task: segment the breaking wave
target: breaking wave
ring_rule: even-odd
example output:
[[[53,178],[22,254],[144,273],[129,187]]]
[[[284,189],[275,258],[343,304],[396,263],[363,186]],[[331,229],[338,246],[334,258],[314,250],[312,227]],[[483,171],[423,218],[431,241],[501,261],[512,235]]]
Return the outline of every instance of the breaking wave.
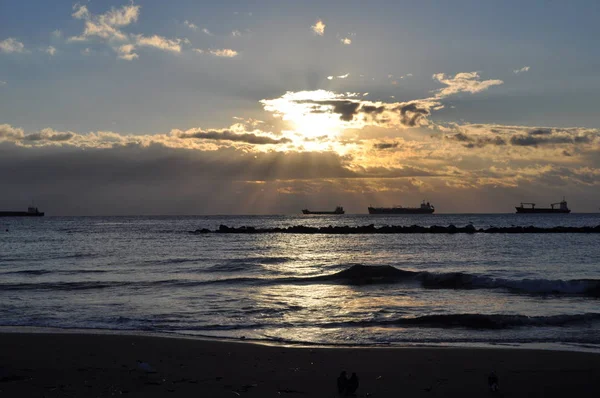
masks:
[[[307,278],[293,278],[298,282],[319,282],[342,283],[354,285],[398,283],[415,282],[420,283],[423,287],[433,289],[505,289],[518,293],[533,294],[582,295],[594,297],[600,297],[600,280],[596,279],[555,280],[539,279],[524,279],[518,280],[490,277],[459,272],[445,273],[435,273],[423,271],[419,272],[402,270],[391,266],[373,266],[355,265],[347,269],[333,274]]]

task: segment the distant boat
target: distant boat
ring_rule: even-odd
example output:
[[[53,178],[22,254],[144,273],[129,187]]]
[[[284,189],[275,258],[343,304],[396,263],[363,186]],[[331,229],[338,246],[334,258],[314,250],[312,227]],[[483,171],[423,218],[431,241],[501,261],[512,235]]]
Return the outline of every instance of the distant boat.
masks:
[[[44,212],[40,212],[37,207],[28,207],[28,211],[0,211],[0,217],[37,217],[44,216]]]
[[[532,214],[545,213],[543,214],[552,213],[567,214],[571,212],[567,205],[567,203],[564,199],[560,202],[556,203],[552,203],[550,208],[536,208],[534,203],[522,202],[520,206],[515,207],[517,213],[522,214]]]
[[[433,205],[428,202],[423,201],[419,207],[408,207],[396,206],[388,208],[384,207],[368,207],[369,214],[430,214],[434,213],[435,209]]]
[[[311,211],[307,209],[303,209],[302,212],[304,214],[316,214],[327,215],[325,214],[337,215],[344,214],[345,212],[342,206],[337,206],[334,211]]]

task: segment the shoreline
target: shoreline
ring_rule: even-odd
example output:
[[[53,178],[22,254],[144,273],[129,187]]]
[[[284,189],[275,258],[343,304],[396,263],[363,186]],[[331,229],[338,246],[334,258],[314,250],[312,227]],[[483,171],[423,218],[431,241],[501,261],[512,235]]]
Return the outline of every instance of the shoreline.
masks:
[[[259,344],[242,340],[222,341],[182,337],[167,337],[117,334],[22,332],[0,332],[0,395],[25,397],[102,396],[123,395],[131,397],[178,397],[197,396],[220,397],[266,397],[297,396],[336,397],[335,381],[341,370],[358,373],[360,384],[356,397],[434,396],[479,397],[491,394],[487,386],[487,377],[493,369],[499,375],[500,391],[492,395],[503,396],[591,396],[600,395],[600,354],[565,351],[496,348],[372,347],[351,348],[347,347],[290,347]]]
[[[114,329],[102,329],[92,328],[86,329],[28,326],[0,326],[0,335],[11,334],[87,335],[98,336],[121,336],[192,340],[208,342],[251,344],[262,346],[307,349],[401,349],[422,348],[445,349],[481,349],[553,351],[562,352],[576,352],[594,354],[600,354],[600,344],[565,342],[494,342],[472,341],[452,341],[438,342],[424,341],[384,342],[371,344],[367,343],[317,343],[313,342],[252,338],[232,336],[223,336],[140,330]]]

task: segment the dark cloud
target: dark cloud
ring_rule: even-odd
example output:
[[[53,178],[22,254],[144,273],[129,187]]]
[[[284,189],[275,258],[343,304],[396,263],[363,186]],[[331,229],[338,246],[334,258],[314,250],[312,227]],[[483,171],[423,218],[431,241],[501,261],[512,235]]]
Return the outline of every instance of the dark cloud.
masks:
[[[369,114],[380,114],[384,112],[386,108],[383,105],[381,106],[363,105],[361,109],[361,111]]]
[[[535,135],[515,135],[510,138],[510,144],[517,146],[532,146],[537,147],[538,145],[555,144],[564,144],[573,143],[574,141],[572,137],[561,135],[547,137],[543,136]]]
[[[529,147],[533,147],[556,144],[587,144],[593,142],[597,135],[594,131],[583,132],[554,129],[556,130],[540,128],[528,131],[527,133],[515,133],[508,138],[508,142],[500,135],[496,135],[491,137],[486,135],[468,135],[462,132],[446,136],[447,139],[465,143],[464,146],[468,148],[481,148],[489,145],[500,146],[510,144],[514,146]],[[489,131],[500,132],[496,128]]]
[[[401,123],[406,126],[413,127],[418,125],[423,118],[427,117],[430,113],[429,109],[422,108],[418,107],[416,103],[410,103],[396,108],[395,110],[400,112],[401,116]]]
[[[499,146],[506,145],[506,141],[501,137],[497,136],[492,138],[488,137],[483,137],[478,139],[477,141],[479,146],[482,147],[489,144]]]
[[[243,142],[256,145],[277,144],[289,143],[291,140],[287,138],[275,139],[270,137],[257,135],[253,133],[243,133],[239,134],[226,130],[222,131],[201,131],[186,133],[180,133],[178,137],[186,139],[190,138],[231,141],[236,142]]]
[[[472,142],[473,140],[472,138],[463,133],[458,133],[450,137],[453,139],[460,142]]]
[[[447,138],[461,142],[467,143],[464,146],[467,148],[481,148],[490,145],[501,146],[506,144],[505,140],[499,136],[492,137],[482,136],[471,137],[461,132],[456,134],[449,136]]]
[[[255,180],[318,178],[345,178],[358,177],[355,173],[346,168],[343,161],[338,155],[331,152],[279,152],[255,153],[229,148],[207,151],[166,147],[159,144],[155,144],[147,147],[131,143],[127,145],[100,149],[88,148],[84,149],[76,148],[34,147],[26,148],[5,144],[0,145],[0,182],[12,183],[25,180],[35,183],[44,183],[58,178],[63,181],[82,182],[90,181],[102,185],[116,182],[137,183],[152,183],[162,180],[179,180],[185,183],[196,179]]]
[[[575,136],[573,140],[575,144],[576,143],[590,143],[592,140],[593,139],[589,137],[591,136],[585,135],[578,135],[580,136]]]
[[[334,100],[334,107],[333,112],[340,114],[340,119],[346,121],[352,121],[360,105],[361,104],[349,101],[337,101],[336,104]]]
[[[346,163],[339,155],[329,152],[277,152],[259,153],[227,148],[211,151],[170,148],[156,144],[147,147],[133,144],[101,149],[88,148],[83,149],[70,146],[22,147],[12,142],[0,143],[0,185],[3,193],[0,202],[1,208],[18,208],[30,202],[32,198],[51,215],[64,214],[213,214],[268,211],[265,204],[260,204],[262,210],[253,209],[248,198],[242,197],[237,189],[240,185],[283,180],[357,178],[362,176],[347,167]],[[260,183],[254,192],[260,195]],[[225,207],[229,200],[232,208]]]
[[[553,134],[551,133],[553,132],[549,129],[537,129],[530,131],[528,134],[531,136],[538,136],[542,135],[545,136]]]
[[[338,100],[299,100],[294,102],[301,104],[314,104],[315,106],[311,107],[311,113],[324,113],[328,111],[322,107],[333,107],[329,112],[333,113],[338,114],[341,120],[349,122],[355,119],[353,118],[361,113],[370,117],[377,122],[385,124],[391,121],[390,117],[383,116],[386,111],[392,113],[398,113],[400,124],[409,127],[414,127],[420,125],[422,120],[431,114],[427,107],[421,107],[415,102],[397,106],[396,104],[382,105],[377,106],[357,100],[340,99]]]
[[[358,112],[357,111],[361,104],[360,102],[348,100],[300,100],[295,103],[304,104],[315,104],[315,107],[311,108],[311,113],[321,113],[328,112],[320,108],[323,106],[329,106],[333,107],[332,112],[340,115],[340,119],[344,121],[352,121],[354,117]]]
[[[511,145],[520,146],[536,146],[541,143],[546,141],[546,139],[544,138],[539,138],[534,136],[528,135],[524,135],[520,134],[522,135],[515,135],[510,138],[510,141]]]
[[[28,203],[32,198],[51,215],[66,214],[208,214],[269,212],[268,202],[253,203],[252,198],[262,198],[261,187],[286,181],[359,181],[363,179],[389,179],[431,175],[428,171],[417,167],[375,168],[349,168],[350,156],[341,156],[332,152],[248,152],[230,147],[209,151],[165,147],[159,144],[145,146],[136,144],[116,145],[110,148],[79,148],[72,146],[41,146],[23,147],[13,142],[0,143],[0,184],[3,188],[0,206],[11,208]],[[242,188],[250,184],[255,188]],[[274,192],[273,201],[278,198]],[[253,197],[241,196],[245,193]]]
[[[21,139],[24,141],[52,141],[54,142],[67,141],[73,138],[74,134],[69,132],[63,133],[55,133],[37,132],[39,133],[34,133],[26,135]]]
[[[517,146],[531,146],[535,147],[540,145],[561,144],[584,144],[591,143],[598,134],[595,132],[580,132],[557,129],[534,129],[525,134],[521,134],[513,135],[510,140],[511,144]]]
[[[400,145],[399,144],[398,142],[395,142],[391,143],[377,143],[373,145],[374,148],[380,150],[382,150],[396,148]]]

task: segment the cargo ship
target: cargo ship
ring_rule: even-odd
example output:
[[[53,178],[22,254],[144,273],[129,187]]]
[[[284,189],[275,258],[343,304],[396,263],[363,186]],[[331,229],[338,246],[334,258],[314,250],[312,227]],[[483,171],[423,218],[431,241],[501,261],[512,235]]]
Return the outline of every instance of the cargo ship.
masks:
[[[533,214],[545,214],[552,213],[567,214],[571,212],[567,205],[567,203],[564,199],[560,202],[556,203],[552,203],[550,208],[535,208],[536,203],[532,203],[522,202],[519,207],[515,207],[516,213]]]
[[[304,214],[308,214],[325,215],[329,214],[330,215],[337,215],[344,214],[345,212],[342,206],[337,206],[334,211],[311,211],[307,209],[303,209],[302,212]]]
[[[388,208],[384,207],[368,207],[369,214],[430,214],[434,213],[435,209],[433,205],[428,202],[423,201],[419,207],[408,207],[396,206]]]
[[[44,212],[40,212],[37,207],[28,207],[28,211],[0,211],[0,217],[35,217],[44,216]]]

